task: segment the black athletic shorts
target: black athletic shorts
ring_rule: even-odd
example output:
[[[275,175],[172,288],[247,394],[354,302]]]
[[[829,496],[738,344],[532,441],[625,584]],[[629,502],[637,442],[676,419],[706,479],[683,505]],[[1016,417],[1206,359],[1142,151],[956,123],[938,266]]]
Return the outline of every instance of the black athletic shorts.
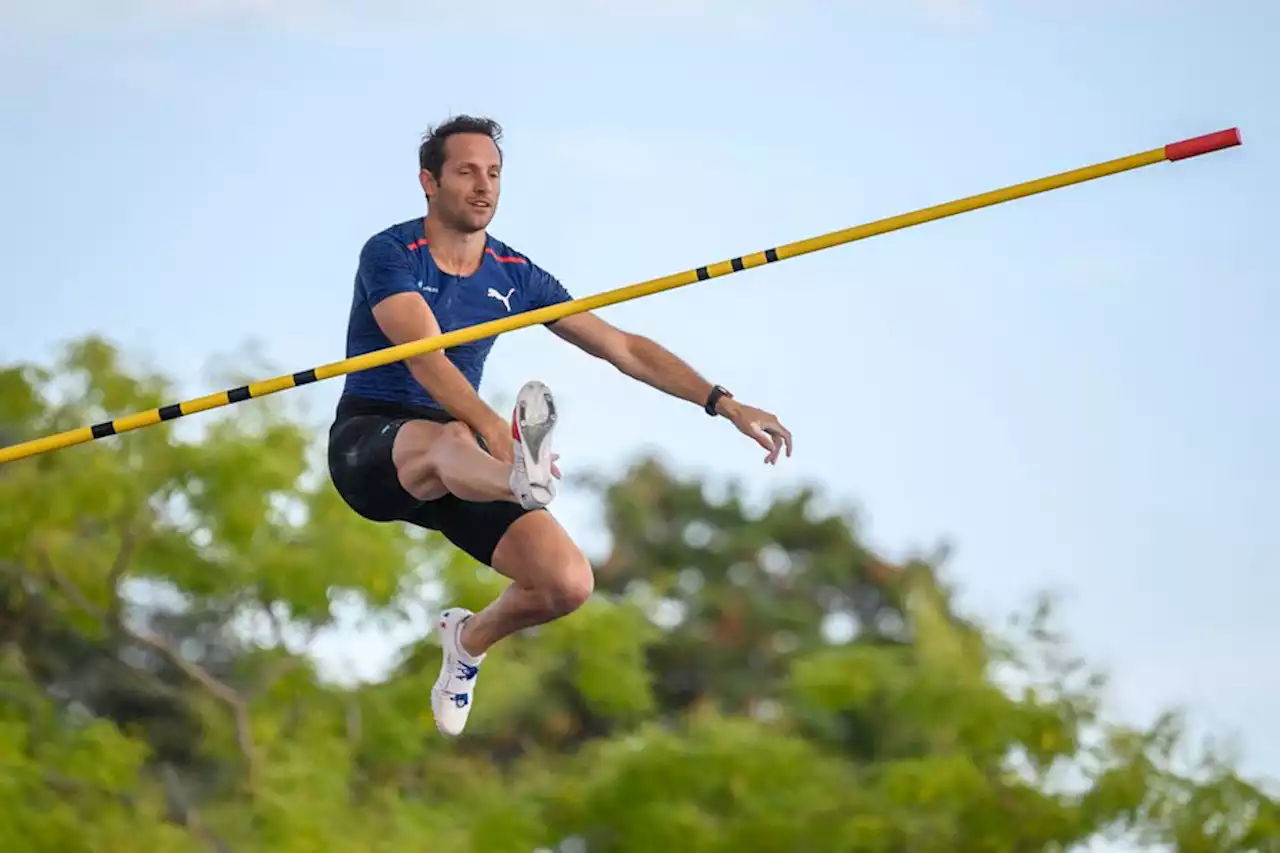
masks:
[[[446,424],[456,419],[443,410],[415,407],[343,395],[340,400],[335,419],[329,430],[328,463],[331,480],[344,501],[359,515],[374,522],[402,521],[442,533],[449,541],[485,565],[491,565],[494,549],[511,524],[528,511],[516,503],[507,501],[487,502],[465,501],[451,494],[429,501],[418,500],[401,486],[393,461],[392,450],[399,427],[409,420],[422,419]]]

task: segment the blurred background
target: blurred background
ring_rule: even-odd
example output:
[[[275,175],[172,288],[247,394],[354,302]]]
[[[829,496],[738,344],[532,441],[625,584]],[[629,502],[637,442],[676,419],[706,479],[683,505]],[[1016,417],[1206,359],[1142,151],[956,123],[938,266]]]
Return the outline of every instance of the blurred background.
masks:
[[[1237,125],[1244,146],[1177,164],[1161,164],[609,308],[601,316],[660,341],[747,402],[775,411],[796,436],[795,455],[775,468],[728,425],[620,376],[537,328],[498,341],[482,389],[501,405],[528,378],[545,380],[560,398],[563,489],[555,511],[597,564],[597,596],[571,619],[502,644],[486,665],[467,737],[452,743],[436,735],[427,703],[440,652],[428,627],[442,603],[483,606],[505,583],[429,535],[362,522],[341,505],[317,463],[341,379],[0,468],[0,846],[9,851],[819,851],[1280,850],[1275,607],[1280,419],[1276,217],[1280,10],[1260,2],[1090,0],[1060,7],[1003,0],[536,2],[9,0],[0,4],[0,441],[4,444],[340,359],[358,250],[372,232],[423,213],[415,148],[427,127],[459,112],[494,116],[506,127],[504,196],[491,232],[551,271],[578,297]]]

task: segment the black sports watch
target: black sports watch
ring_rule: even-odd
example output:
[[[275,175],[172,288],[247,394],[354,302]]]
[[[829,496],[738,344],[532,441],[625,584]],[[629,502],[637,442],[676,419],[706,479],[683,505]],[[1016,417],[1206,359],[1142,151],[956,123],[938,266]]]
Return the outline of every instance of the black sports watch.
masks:
[[[718,415],[716,407],[721,397],[733,399],[733,395],[726,389],[719,385],[715,385],[709,395],[704,405],[704,409],[707,414],[714,417]]]

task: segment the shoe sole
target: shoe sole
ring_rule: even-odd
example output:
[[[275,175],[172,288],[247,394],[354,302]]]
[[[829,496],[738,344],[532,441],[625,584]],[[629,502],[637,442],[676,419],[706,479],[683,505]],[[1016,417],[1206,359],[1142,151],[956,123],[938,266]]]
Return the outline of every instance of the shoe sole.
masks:
[[[549,502],[554,496],[554,485],[552,481],[550,439],[558,420],[554,398],[547,386],[540,381],[529,381],[518,394],[513,424],[513,437],[519,442],[524,458],[526,473],[531,489],[539,500]]]

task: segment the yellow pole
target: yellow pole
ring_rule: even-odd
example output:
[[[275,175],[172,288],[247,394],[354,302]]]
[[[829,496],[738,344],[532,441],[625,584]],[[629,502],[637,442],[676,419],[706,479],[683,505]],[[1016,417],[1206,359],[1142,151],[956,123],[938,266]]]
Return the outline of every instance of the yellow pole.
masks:
[[[173,419],[259,397],[318,381],[400,361],[411,357],[661,292],[788,258],[799,256],[950,216],[1165,161],[1175,161],[1242,144],[1239,130],[1234,127],[1143,152],[845,229],[552,306],[526,312],[271,379],[24,442],[0,449],[0,464],[143,428]]]

